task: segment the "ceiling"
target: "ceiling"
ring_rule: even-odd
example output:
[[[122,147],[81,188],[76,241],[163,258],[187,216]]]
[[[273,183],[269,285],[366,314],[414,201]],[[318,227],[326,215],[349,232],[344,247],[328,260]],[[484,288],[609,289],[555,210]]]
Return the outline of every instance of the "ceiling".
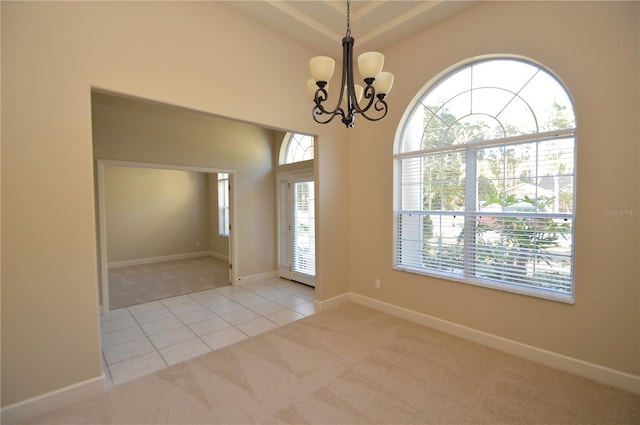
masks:
[[[355,52],[380,50],[414,33],[434,25],[474,4],[475,0],[352,0],[350,6],[351,34],[355,39]],[[262,23],[315,48],[320,52],[333,57],[341,48],[341,40],[345,36],[347,23],[347,2],[339,0],[252,0],[246,1],[231,0],[221,2]]]

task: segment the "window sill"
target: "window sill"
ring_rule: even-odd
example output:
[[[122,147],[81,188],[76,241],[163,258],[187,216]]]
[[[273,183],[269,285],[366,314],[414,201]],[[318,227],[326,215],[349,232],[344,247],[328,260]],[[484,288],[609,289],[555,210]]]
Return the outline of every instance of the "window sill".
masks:
[[[405,272],[442,279],[458,283],[463,283],[476,286],[522,295],[553,301],[569,304],[575,304],[575,299],[573,294],[565,294],[545,289],[533,288],[515,284],[511,284],[475,279],[449,273],[444,273],[430,272],[415,268],[394,265],[393,269],[401,272]]]

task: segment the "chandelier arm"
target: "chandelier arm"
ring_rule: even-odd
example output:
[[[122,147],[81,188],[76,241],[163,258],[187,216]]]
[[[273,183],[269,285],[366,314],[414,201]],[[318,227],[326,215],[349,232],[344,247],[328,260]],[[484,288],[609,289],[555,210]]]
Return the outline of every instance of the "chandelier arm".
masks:
[[[376,98],[375,93],[375,89],[372,84],[367,84],[364,90],[363,99],[369,99],[365,106],[360,106],[357,102],[354,109],[358,113],[363,114],[368,111],[373,104]]]
[[[345,92],[345,82],[346,78],[345,73],[343,68],[340,87],[340,92],[337,98],[336,106],[335,107],[331,113],[335,114],[339,112],[344,118],[344,112],[342,108],[341,109],[341,105]]]
[[[341,105],[342,100],[345,92],[344,90],[345,84],[345,76],[343,71],[342,79],[340,87],[340,92],[337,99],[336,105],[333,110],[329,111],[323,108],[324,113],[331,114],[341,114],[344,118],[344,112],[340,105]]]
[[[315,93],[314,99],[314,103],[322,110],[324,111],[324,107],[320,104],[323,102],[327,100],[328,96],[326,89],[322,88],[318,88]]]
[[[322,102],[327,100],[328,96],[327,90],[322,87],[317,89],[314,98],[315,105],[312,111],[312,116],[314,120],[319,123],[324,124],[331,122],[336,116],[336,115],[340,115],[344,116],[344,113],[341,108],[337,107],[332,111],[327,111],[322,104]],[[322,120],[318,118],[324,115],[328,115],[327,120]]]
[[[317,123],[324,124],[331,122],[336,116],[340,115],[344,116],[344,112],[340,109],[331,113],[324,111],[324,108],[316,106],[312,110],[312,117]],[[318,118],[322,116],[327,116],[325,121]]]
[[[382,112],[382,115],[378,117],[370,117],[365,113],[369,110],[368,109],[361,112],[360,112],[362,116],[371,121],[376,121],[380,120],[386,116],[388,111],[387,104],[384,100],[378,99],[377,99],[374,106],[374,109],[379,112]]]
[[[345,82],[347,78],[344,71],[344,64],[341,79],[340,90],[335,107],[331,110],[327,110],[321,103],[328,100],[328,94],[325,88],[319,88],[316,92],[314,100],[316,106],[314,108],[312,114],[316,122],[323,123],[327,123],[333,120],[334,116],[339,114],[345,119],[345,111],[340,107],[345,91]],[[323,122],[319,121],[315,116],[324,114],[332,115],[327,121]],[[346,56],[345,38],[343,41],[343,63]]]

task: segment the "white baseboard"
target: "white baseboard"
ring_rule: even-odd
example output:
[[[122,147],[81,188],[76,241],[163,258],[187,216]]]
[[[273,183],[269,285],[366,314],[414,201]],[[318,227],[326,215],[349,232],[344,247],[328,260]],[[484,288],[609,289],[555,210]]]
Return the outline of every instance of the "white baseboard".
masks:
[[[351,301],[368,307],[377,310],[468,340],[523,358],[557,369],[577,375],[627,391],[640,395],[640,376],[634,375],[529,345],[491,334],[391,304],[351,292],[319,303],[320,310],[344,301]]]
[[[259,281],[267,279],[276,278],[277,276],[277,269],[272,271],[257,274],[244,276],[237,279],[237,282],[234,282],[235,285],[241,285],[245,284]]]
[[[23,422],[44,415],[60,408],[66,407],[104,392],[104,377],[100,376],[46,393],[2,408],[1,411],[1,423],[7,425]]]
[[[314,301],[314,312],[324,311],[328,310],[349,300],[350,302],[352,293],[345,293],[340,295],[333,297],[323,301]]]
[[[180,260],[200,257],[207,256],[215,256],[213,252],[209,251],[199,251],[195,252],[155,257],[142,258],[140,259],[125,260],[113,262],[108,263],[107,267],[110,269],[133,266],[156,263],[160,262]]]
[[[228,262],[229,260],[229,256],[227,255],[211,251],[209,251],[208,254],[210,256],[217,259],[223,260]]]

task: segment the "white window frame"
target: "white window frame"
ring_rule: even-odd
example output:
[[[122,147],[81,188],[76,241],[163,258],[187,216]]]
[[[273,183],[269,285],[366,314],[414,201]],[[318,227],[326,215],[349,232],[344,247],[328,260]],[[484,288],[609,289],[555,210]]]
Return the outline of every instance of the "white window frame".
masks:
[[[230,214],[229,205],[229,186],[230,182],[228,173],[217,173],[218,191],[218,232],[220,236],[229,237],[229,212]]]
[[[300,133],[286,133],[281,148],[279,158],[279,165],[291,164],[306,161],[310,161],[314,159],[314,148],[315,140],[313,136],[307,135]],[[303,145],[310,142],[307,146]]]
[[[402,151],[410,119],[420,102],[427,97],[432,89],[458,71],[488,59],[483,60],[470,62],[458,67],[433,83],[426,86],[407,110],[401,122],[401,129],[396,138],[396,147],[394,157],[394,175],[393,268],[397,270],[441,278],[526,295],[568,303],[574,303],[575,283],[574,267],[575,259],[575,195],[576,127],[566,128],[464,144],[412,150]],[[571,286],[569,292],[529,286],[491,279],[477,278],[472,269],[477,266],[474,255],[476,232],[463,232],[463,249],[462,272],[454,272],[433,269],[426,266],[409,265],[410,261],[402,261],[413,253],[414,258],[422,257],[423,243],[423,216],[436,214],[453,216],[462,214],[463,227],[476,229],[477,217],[485,213],[481,211],[476,200],[477,186],[476,154],[481,149],[489,147],[511,146],[527,142],[534,143],[564,138],[573,140],[573,177],[572,211],[565,213],[540,213],[503,212],[491,214],[499,219],[514,216],[533,219],[540,217],[571,221],[571,261],[570,270]],[[460,211],[451,211],[441,210],[428,211],[424,209],[422,186],[404,204],[402,198],[403,160],[425,158],[429,156],[453,151],[462,152],[465,159],[465,201],[464,209]],[[411,229],[413,242],[402,242],[400,234],[404,230]],[[400,217],[412,213],[416,215],[408,225],[405,221],[400,229]],[[525,61],[551,76],[550,72],[540,65]],[[564,90],[564,85],[556,79],[558,83]],[[489,59],[513,59],[501,57]],[[420,171],[425,169],[420,164]],[[410,205],[417,202],[421,205]]]

